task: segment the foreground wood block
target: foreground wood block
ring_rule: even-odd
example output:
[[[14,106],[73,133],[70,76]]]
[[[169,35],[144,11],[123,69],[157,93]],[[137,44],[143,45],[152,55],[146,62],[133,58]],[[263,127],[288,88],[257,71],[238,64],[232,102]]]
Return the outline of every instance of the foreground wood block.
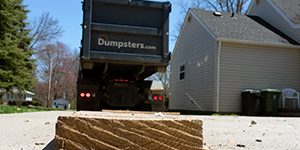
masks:
[[[108,149],[117,150],[121,149],[128,150],[151,149],[155,150],[160,149],[164,150],[173,149],[202,149],[203,143],[202,124],[203,126],[202,120],[188,120],[172,118],[171,116],[167,117],[159,117],[152,115],[148,115],[122,114],[104,114],[98,113],[98,115],[92,114],[84,114],[69,116],[59,116],[56,126],[55,145],[55,150],[64,149],[72,150],[75,149]]]

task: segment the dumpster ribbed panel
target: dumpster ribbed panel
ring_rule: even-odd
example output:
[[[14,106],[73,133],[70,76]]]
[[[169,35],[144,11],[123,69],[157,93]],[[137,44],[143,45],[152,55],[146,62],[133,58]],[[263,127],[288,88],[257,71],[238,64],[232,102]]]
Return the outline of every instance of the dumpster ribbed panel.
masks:
[[[215,58],[216,42],[200,23],[191,15],[187,15],[187,17],[191,17],[191,22],[186,22],[181,32],[181,38],[178,39],[177,43],[177,47],[174,49],[171,62],[171,81],[170,94],[169,109],[176,110],[182,110],[205,111],[213,111],[214,107],[214,91],[215,75],[214,77],[215,69]],[[179,66],[183,63],[185,63],[185,81],[179,81]],[[201,107],[201,109],[194,103],[191,102],[191,99],[195,100],[197,104]]]
[[[220,80],[220,112],[241,112],[241,91],[248,88],[253,89],[259,89],[268,88],[277,89],[292,88],[298,91],[300,90],[299,83],[300,85],[300,74],[299,53],[299,49],[292,49],[271,47],[261,46],[256,46],[237,44],[232,44],[223,42],[222,45],[221,55]],[[288,108],[293,108],[292,103],[287,102],[286,107]],[[279,101],[279,107],[282,107],[282,98]]]

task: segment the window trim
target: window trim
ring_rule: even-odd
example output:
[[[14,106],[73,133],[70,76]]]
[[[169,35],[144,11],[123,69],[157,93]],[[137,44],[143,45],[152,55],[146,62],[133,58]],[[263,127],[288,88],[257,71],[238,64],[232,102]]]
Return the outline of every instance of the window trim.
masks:
[[[185,61],[181,63],[180,62],[178,69],[179,67],[178,74],[178,81],[185,81],[186,77],[186,61]],[[183,73],[184,73],[184,78],[182,79],[180,79],[180,74]],[[182,71],[181,72],[181,68],[184,64],[184,70]]]
[[[192,21],[192,16],[191,14],[188,18],[188,23],[191,23]]]
[[[261,2],[261,0],[254,0],[256,1],[256,5],[259,5]]]

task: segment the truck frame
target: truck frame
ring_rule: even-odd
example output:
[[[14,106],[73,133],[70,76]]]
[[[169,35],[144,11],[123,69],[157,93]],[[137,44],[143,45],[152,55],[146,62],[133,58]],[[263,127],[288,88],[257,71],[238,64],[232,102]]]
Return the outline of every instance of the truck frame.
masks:
[[[77,110],[89,110],[116,109],[127,109],[157,111],[164,111],[165,107],[164,100],[164,95],[159,94],[155,94],[151,91],[152,81],[145,81],[146,78],[157,72],[165,72],[171,56],[168,49],[169,31],[169,14],[171,11],[171,4],[168,2],[158,2],[138,0],[84,0],[83,5],[83,22],[82,26],[83,32],[83,36],[81,42],[80,60],[77,84]]]

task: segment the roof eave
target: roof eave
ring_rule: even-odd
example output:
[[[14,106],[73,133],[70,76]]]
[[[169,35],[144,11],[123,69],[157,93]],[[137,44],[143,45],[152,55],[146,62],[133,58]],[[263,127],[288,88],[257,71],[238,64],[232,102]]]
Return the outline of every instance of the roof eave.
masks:
[[[300,49],[300,45],[283,44],[277,43],[272,43],[260,42],[254,41],[242,40],[232,39],[226,38],[222,38],[219,37],[215,40],[217,41],[228,42],[233,43],[246,44],[250,44],[264,46],[279,47],[287,48]]]
[[[300,28],[300,24],[296,24],[289,19],[286,15],[287,14],[284,14],[282,10],[271,0],[267,0],[268,3],[275,9],[278,14],[279,12],[280,17],[281,15],[291,27],[296,29]],[[251,2],[245,14],[248,15],[249,15],[252,8],[252,6],[253,8],[255,4],[254,3],[255,0],[251,0]]]
[[[250,12],[254,2],[254,0],[251,0],[251,1],[245,14],[248,15]]]
[[[181,33],[182,33],[184,28],[185,28],[187,21],[187,19],[189,15],[194,15],[192,16],[196,18],[196,19],[205,29],[212,37],[212,38],[216,39],[217,38],[215,34],[201,21],[197,15],[193,12],[191,8],[190,7],[186,15],[182,26],[178,37],[175,45],[173,49],[172,57],[175,55],[178,45],[179,40],[180,42],[181,37]],[[171,59],[170,64],[172,61],[172,59]]]
[[[35,93],[25,90],[24,89],[24,93],[27,94],[31,95],[35,95]]]

